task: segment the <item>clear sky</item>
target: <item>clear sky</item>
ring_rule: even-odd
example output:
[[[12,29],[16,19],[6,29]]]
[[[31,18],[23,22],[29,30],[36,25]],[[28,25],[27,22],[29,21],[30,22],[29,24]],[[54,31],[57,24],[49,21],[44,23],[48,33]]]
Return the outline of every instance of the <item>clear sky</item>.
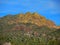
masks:
[[[60,0],[0,0],[0,17],[4,16],[8,14],[16,14],[21,13],[32,12],[36,12],[42,15],[43,16],[44,16],[48,19],[53,21],[53,23],[54,21],[56,25],[60,25]]]

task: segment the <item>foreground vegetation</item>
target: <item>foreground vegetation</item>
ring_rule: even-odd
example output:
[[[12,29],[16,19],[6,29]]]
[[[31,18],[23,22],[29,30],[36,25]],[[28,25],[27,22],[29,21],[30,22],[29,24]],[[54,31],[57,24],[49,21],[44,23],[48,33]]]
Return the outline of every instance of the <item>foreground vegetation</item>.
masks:
[[[60,30],[56,30],[56,29],[51,29],[45,26],[42,27],[38,27],[37,25],[31,24],[29,22],[28,24],[21,23],[21,25],[20,24],[18,26],[16,24],[10,25],[9,27],[5,27],[5,29],[0,30],[1,33],[0,33],[0,42],[2,45],[4,42],[11,42],[12,45],[60,45]],[[10,26],[12,26],[11,28]],[[19,26],[19,28],[17,28]],[[14,27],[14,26],[16,26]],[[29,27],[27,28],[27,27]],[[21,25],[22,25],[22,26]],[[17,27],[16,27],[17,26]],[[20,27],[21,27],[21,28]],[[8,29],[8,30],[7,30]]]

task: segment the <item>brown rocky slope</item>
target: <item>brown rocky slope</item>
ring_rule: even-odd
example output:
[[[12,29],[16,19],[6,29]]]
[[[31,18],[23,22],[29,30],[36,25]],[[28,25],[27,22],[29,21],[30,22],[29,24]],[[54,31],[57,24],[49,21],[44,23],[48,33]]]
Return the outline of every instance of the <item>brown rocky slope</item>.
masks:
[[[8,24],[12,24],[15,23],[18,24],[18,23],[32,23],[32,24],[35,24],[39,26],[48,26],[49,28],[56,28],[59,29],[60,28],[60,26],[56,26],[53,21],[48,20],[46,18],[36,13],[30,13],[30,12],[27,12],[26,14],[18,14],[13,16],[13,15],[11,19],[9,19],[9,18],[11,15],[8,15],[8,17],[6,19],[8,19],[8,21],[7,22]],[[1,22],[1,19],[0,22]],[[5,19],[5,18],[4,18]],[[14,19],[13,18],[14,18]]]

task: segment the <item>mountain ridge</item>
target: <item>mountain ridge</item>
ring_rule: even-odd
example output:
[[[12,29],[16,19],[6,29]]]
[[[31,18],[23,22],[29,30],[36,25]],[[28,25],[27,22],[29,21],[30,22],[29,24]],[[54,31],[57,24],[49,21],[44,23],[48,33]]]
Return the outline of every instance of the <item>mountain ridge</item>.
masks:
[[[55,23],[52,21],[51,20],[47,20],[46,18],[40,15],[38,13],[30,13],[30,12],[27,12],[26,14],[17,14],[17,15],[13,15],[13,16],[12,15],[7,15],[7,16],[5,16],[7,19],[6,20],[8,19],[9,21],[8,21],[8,24],[13,24],[13,23],[33,23],[39,26],[47,26],[51,28],[57,28],[58,29],[60,28],[60,26],[56,26]],[[8,18],[12,18],[12,19],[8,19]],[[4,18],[4,17],[3,18]],[[14,18],[14,19],[13,19]],[[0,20],[1,20],[1,19]],[[0,22],[1,22],[1,21]]]
[[[12,45],[60,45],[60,26],[56,26],[54,23],[54,22],[51,21],[46,19],[46,18],[36,13],[31,13],[29,12],[25,14],[19,14],[15,15],[11,16],[13,15],[8,15],[2,18],[0,18],[0,45],[6,44],[5,43],[6,41],[6,43],[10,42],[11,44]]]

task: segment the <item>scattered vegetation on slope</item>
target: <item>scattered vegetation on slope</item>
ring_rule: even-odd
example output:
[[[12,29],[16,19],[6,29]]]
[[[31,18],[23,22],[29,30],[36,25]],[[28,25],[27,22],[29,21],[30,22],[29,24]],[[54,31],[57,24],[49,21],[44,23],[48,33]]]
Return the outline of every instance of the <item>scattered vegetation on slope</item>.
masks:
[[[9,42],[13,45],[60,45],[60,29],[53,28],[52,26],[56,26],[55,25],[53,22],[49,21],[47,21],[44,17],[40,16],[36,13],[30,14],[32,13],[26,13],[25,15],[23,14],[18,14],[14,16],[10,15],[6,16],[2,18],[0,18],[0,43],[1,45],[6,42]],[[48,24],[50,25],[47,25]],[[51,26],[51,27],[50,28],[50,26]]]

